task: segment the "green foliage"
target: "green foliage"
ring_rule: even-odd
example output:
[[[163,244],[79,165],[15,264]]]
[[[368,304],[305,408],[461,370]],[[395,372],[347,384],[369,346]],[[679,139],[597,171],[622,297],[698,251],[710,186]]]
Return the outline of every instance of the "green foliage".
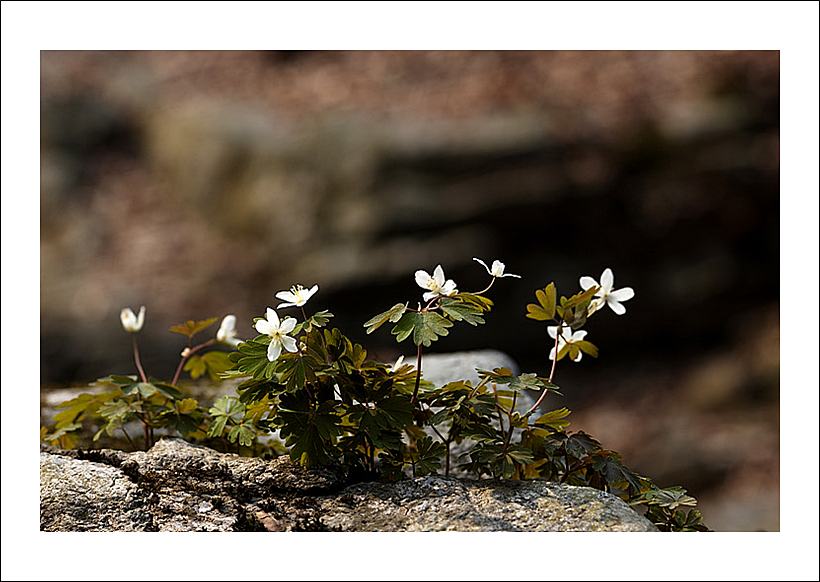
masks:
[[[93,443],[121,433],[131,442],[125,428],[136,421],[142,424],[147,448],[157,428],[243,454],[269,454],[283,445],[264,445],[259,437],[277,432],[291,458],[307,467],[340,464],[353,476],[391,480],[442,473],[448,475],[453,467],[477,477],[501,479],[544,479],[608,491],[638,508],[662,531],[707,531],[694,499],[679,487],[661,488],[629,468],[621,457],[584,432],[568,432],[570,409],[563,407],[536,413],[546,396],[561,396],[553,377],[556,362],[568,357],[575,361],[581,353],[597,358],[599,349],[589,340],[561,334],[554,342],[560,349],[548,375],[514,372],[509,369],[477,370],[479,381],[458,380],[438,387],[424,380],[417,369],[407,364],[396,369],[368,359],[368,352],[329,324],[334,314],[321,310],[299,321],[290,334],[296,341],[296,353],[283,351],[273,363],[266,357],[271,337],[262,335],[241,342],[233,352],[204,351],[214,340],[183,350],[181,366],[194,380],[206,376],[212,381],[224,378],[239,379],[236,396],[221,396],[207,410],[175,384],[150,377],[114,374],[96,382],[97,393],[81,395],[61,405],[52,430],[41,428],[41,439],[65,447],[75,447],[87,425],[94,429]],[[367,335],[388,324],[398,343],[411,338],[420,354],[457,324],[482,325],[494,303],[482,293],[436,295],[415,310],[400,302],[364,323]],[[527,304],[527,318],[576,331],[586,326],[598,286],[564,297],[552,282],[535,292],[535,303]],[[170,330],[190,338],[214,324],[216,318],[174,325]],[[526,393],[538,399],[537,405],[523,411],[520,404]],[[457,456],[451,450],[456,443],[463,452]]]
[[[544,290],[535,290],[537,304],[529,304],[526,306],[527,310],[527,317],[539,321],[550,321],[554,319],[556,311],[556,289],[555,284],[551,282],[546,286]]]
[[[221,380],[223,375],[227,370],[231,369],[233,365],[228,352],[219,351],[213,350],[200,355],[193,355],[188,359],[183,368],[189,374],[192,379],[197,379],[207,373],[209,379],[213,382],[217,382]]]
[[[386,311],[375,316],[366,322],[365,322],[364,327],[366,327],[366,333],[369,334],[376,330],[387,322],[396,323],[402,318],[407,308],[407,304],[398,303]]]
[[[197,334],[214,325],[219,319],[218,317],[213,317],[202,320],[189,320],[185,322],[171,326],[169,329],[170,332],[182,335],[191,339]]]

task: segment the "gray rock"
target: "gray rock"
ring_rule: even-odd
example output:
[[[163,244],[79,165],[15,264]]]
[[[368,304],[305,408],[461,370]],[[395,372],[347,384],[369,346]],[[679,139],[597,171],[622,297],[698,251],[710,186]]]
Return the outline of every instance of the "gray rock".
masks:
[[[498,367],[505,367],[511,369],[514,373],[518,373],[518,366],[512,358],[502,351],[488,349],[440,354],[431,354],[423,356],[422,365],[423,378],[440,387],[449,382],[464,379],[476,383],[480,380],[476,369],[482,369],[491,370]],[[405,363],[415,364],[415,357],[406,356]]]
[[[616,497],[596,490],[537,481],[519,482],[470,481],[453,478],[428,477],[388,484],[378,483],[351,484],[339,469],[306,470],[284,457],[267,460],[220,453],[175,439],[162,439],[148,452],[125,453],[118,451],[58,451],[50,448],[41,453],[41,529],[47,531],[520,531],[654,531],[653,526]]]
[[[602,491],[586,487],[576,487],[541,481],[526,481],[508,482],[465,480],[430,476],[391,484],[363,484],[349,487],[339,496],[322,500],[323,523],[332,529],[343,531],[655,531],[654,527],[620,499]]]

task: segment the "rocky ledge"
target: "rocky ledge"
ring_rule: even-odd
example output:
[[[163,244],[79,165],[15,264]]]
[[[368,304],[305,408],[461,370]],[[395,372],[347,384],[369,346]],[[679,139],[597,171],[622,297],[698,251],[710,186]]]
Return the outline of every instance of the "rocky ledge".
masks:
[[[126,453],[112,450],[68,451],[45,449],[41,452],[41,529],[45,531],[560,531],[656,531],[649,522],[616,497],[594,489],[538,481],[504,482],[435,477],[425,477],[393,483],[350,483],[341,472],[329,469],[306,470],[284,457],[265,460],[220,453],[176,439],[163,439],[147,452]]]

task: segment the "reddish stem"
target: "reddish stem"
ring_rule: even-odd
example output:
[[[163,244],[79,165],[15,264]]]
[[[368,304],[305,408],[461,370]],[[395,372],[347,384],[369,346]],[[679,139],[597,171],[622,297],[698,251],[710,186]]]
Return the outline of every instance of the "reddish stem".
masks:
[[[136,336],[136,334],[132,334],[132,339],[133,353],[135,364],[142,382],[147,382],[147,377],[142,365],[138,346]]]
[[[171,382],[172,385],[176,386],[185,364],[190,357],[199,351],[214,344],[216,339],[211,339],[196,346],[187,349],[184,356],[182,356]]]
[[[562,325],[559,325],[556,330],[556,334],[554,346],[554,356],[548,380],[548,382],[552,383],[558,359],[558,348],[559,338],[561,335]],[[525,418],[529,417],[541,404],[545,398],[548,392],[549,391],[545,388],[542,392],[537,401],[524,414]]]

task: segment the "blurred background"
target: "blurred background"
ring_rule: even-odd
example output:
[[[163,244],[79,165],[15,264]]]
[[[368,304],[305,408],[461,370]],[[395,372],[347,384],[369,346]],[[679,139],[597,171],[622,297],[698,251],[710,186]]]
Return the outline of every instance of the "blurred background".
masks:
[[[252,317],[277,304],[272,295],[294,283],[321,285],[310,306],[334,311],[337,325],[387,362],[401,353],[388,331],[365,336],[361,323],[396,302],[421,296],[411,274],[441,264],[462,290],[483,288],[487,274],[470,258],[501,259],[524,279],[504,279],[490,291],[498,306],[482,329],[458,327],[434,346],[438,352],[494,347],[510,354],[525,371],[545,372],[549,347],[544,326],[523,317],[534,290],[553,279],[566,295],[576,292],[581,274],[598,278],[605,267],[614,269],[616,286],[637,290],[622,318],[607,311],[590,320],[589,338],[601,348],[600,358],[559,366],[556,379],[566,396],[551,403],[574,409],[572,429],[588,431],[661,485],[682,484],[700,499],[706,522],[716,530],[775,530],[779,529],[779,56],[777,52],[43,52],[41,56],[41,378],[44,388],[85,383],[106,373],[131,371],[129,339],[118,324],[122,306],[148,306],[142,341],[146,366],[153,375],[171,375],[182,342],[166,328],[180,320],[236,313],[241,335],[250,335]]]

